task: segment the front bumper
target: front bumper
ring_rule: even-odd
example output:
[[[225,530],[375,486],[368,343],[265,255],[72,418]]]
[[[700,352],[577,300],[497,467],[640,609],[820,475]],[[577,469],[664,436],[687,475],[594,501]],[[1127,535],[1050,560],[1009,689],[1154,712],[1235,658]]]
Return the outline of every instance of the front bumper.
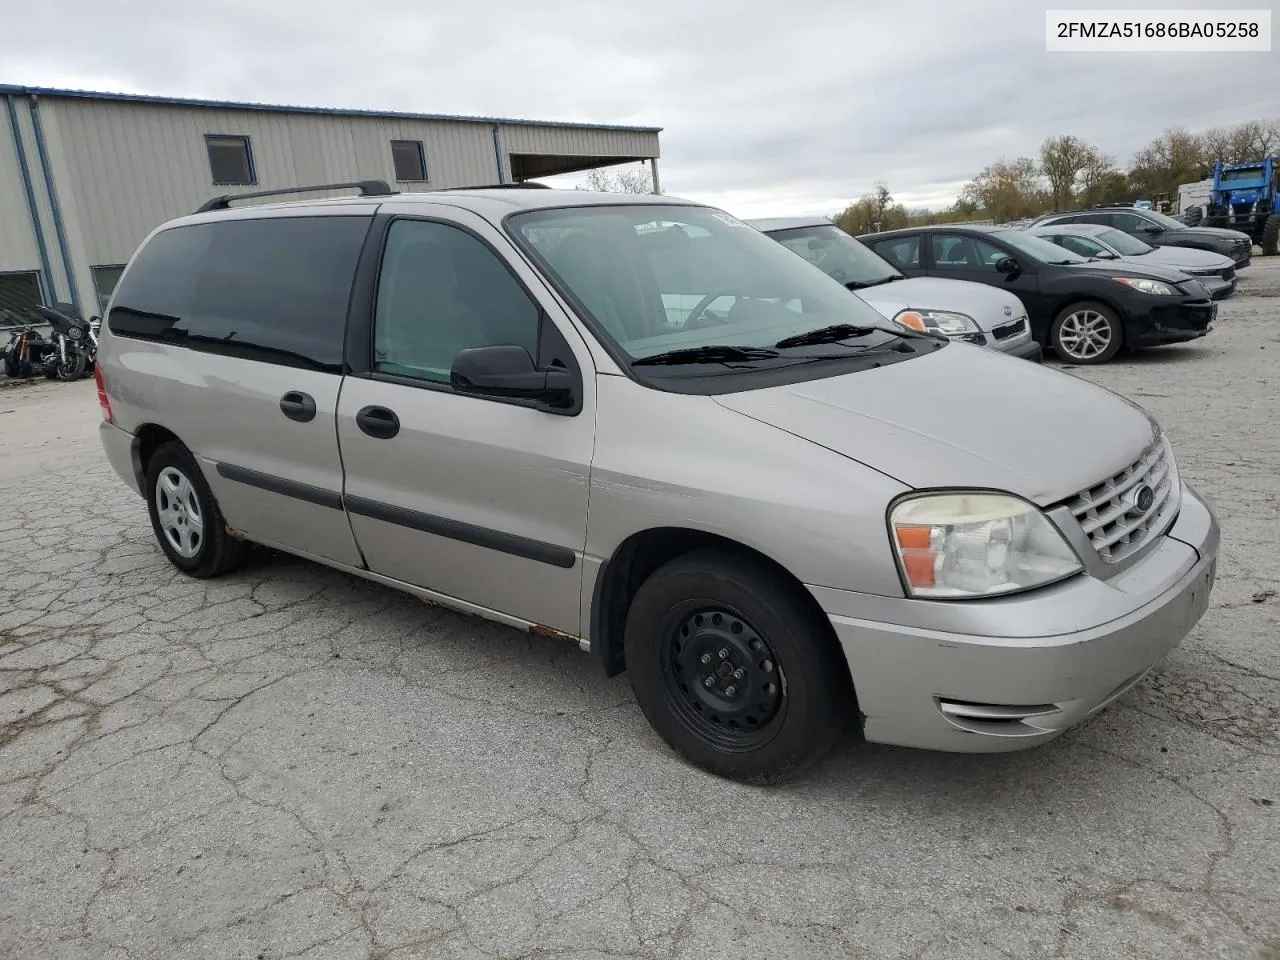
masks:
[[[827,612],[846,657],[864,719],[864,736],[874,742],[956,752],[1003,752],[1040,745],[1104,708],[1142,679],[1162,657],[1179,644],[1205,612],[1214,583],[1220,534],[1217,519],[1206,503],[1185,483],[1180,513],[1171,530],[1145,558],[1105,581],[1083,574],[1061,584],[1005,599],[951,603],[882,598],[823,588],[809,588]]]
[[[1237,286],[1237,282],[1234,276],[1229,280],[1211,276],[1194,276],[1207,290],[1211,299],[1215,301],[1226,299],[1233,294]]]
[[[1126,344],[1131,347],[1144,347],[1191,341],[1204,336],[1211,330],[1218,311],[1218,302],[1214,300],[1186,300],[1179,302],[1152,304],[1145,314],[1133,317],[1126,331]]]

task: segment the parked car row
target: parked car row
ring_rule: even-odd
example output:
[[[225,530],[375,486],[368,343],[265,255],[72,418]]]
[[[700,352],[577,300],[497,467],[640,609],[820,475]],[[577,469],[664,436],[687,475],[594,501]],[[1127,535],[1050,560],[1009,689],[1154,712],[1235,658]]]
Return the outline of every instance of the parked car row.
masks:
[[[1204,614],[1215,579],[1220,527],[1211,509],[1181,476],[1171,444],[1144,409],[1084,379],[998,355],[1000,327],[1020,321],[1091,359],[1114,349],[1095,319],[1117,315],[1101,301],[1114,296],[1150,337],[1168,327],[1199,335],[1216,307],[1198,281],[1083,258],[1026,231],[920,230],[866,238],[875,251],[803,225],[778,228],[774,239],[722,210],[672,198],[507,188],[396,194],[383,182],[363,182],[358,197],[267,204],[228,212],[229,197],[154,230],[131,258],[109,300],[97,373],[103,451],[122,481],[144,498],[156,540],[173,567],[198,579],[230,573],[258,543],[589,651],[606,677],[626,673],[641,710],[668,745],[709,772],[753,781],[793,776],[827,753],[851,724],[869,741],[962,752],[1006,751],[1044,743],[1105,707],[1140,681]]]
[[[1232,230],[1190,227],[1150,209],[1110,206],[1050,215],[1017,226],[939,225],[903,229],[852,237],[824,218],[784,218],[752,221],[755,226],[841,282],[888,319],[901,326],[962,340],[1037,361],[1046,346],[1062,361],[1081,365],[1107,363],[1123,350],[1190,341],[1208,335],[1217,316],[1217,302],[1235,292],[1237,270],[1249,265],[1252,247],[1248,237]],[[997,288],[1001,298],[982,297],[976,287]]]

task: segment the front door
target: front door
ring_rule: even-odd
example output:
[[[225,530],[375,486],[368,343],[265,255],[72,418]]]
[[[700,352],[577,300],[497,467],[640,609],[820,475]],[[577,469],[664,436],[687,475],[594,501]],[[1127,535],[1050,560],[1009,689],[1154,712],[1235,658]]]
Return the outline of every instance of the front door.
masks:
[[[1015,251],[989,240],[969,235],[933,232],[929,235],[930,255],[929,275],[950,279],[983,283],[1009,291],[1019,298],[1027,308],[1034,337],[1042,344],[1045,340],[1050,317],[1045,316],[1045,307],[1040,301],[1038,280],[1034,265]],[[1010,256],[1020,263],[1020,271],[1014,274],[1002,273],[996,269],[996,262]]]
[[[371,571],[516,618],[580,636],[582,550],[585,546],[589,472],[594,443],[594,373],[586,347],[536,275],[516,257],[509,241],[481,218],[456,208],[430,207],[421,216],[393,219],[387,229],[372,319],[370,370],[345,378],[338,408],[338,436],[345,469],[344,501],[359,546]],[[549,412],[526,403],[485,399],[454,392],[448,380],[453,359],[462,349],[499,344],[522,345],[542,367],[558,361],[579,372],[581,404],[576,413]]]

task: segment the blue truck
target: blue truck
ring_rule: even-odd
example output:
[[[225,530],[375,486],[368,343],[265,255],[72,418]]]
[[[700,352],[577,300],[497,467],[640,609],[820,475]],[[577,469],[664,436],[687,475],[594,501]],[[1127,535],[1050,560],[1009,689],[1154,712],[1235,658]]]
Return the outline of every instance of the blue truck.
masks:
[[[1198,225],[1202,219],[1206,226],[1231,228],[1250,235],[1261,247],[1264,255],[1276,255],[1280,232],[1280,170],[1273,156],[1260,161],[1235,164],[1214,163],[1213,190],[1206,208],[1202,210],[1199,206],[1188,207],[1184,219],[1189,226]]]

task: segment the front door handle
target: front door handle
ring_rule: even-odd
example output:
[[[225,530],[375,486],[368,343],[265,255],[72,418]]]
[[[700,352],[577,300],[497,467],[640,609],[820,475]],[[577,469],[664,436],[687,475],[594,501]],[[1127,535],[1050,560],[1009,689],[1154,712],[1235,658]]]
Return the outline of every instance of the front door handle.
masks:
[[[280,398],[279,405],[283,414],[290,419],[300,422],[308,422],[315,418],[317,409],[314,398],[307,394],[299,391],[289,391]]]
[[[389,439],[397,435],[400,425],[398,418],[394,412],[386,408],[377,406],[368,406],[361,409],[356,415],[356,423],[363,432],[372,437],[380,439]]]

